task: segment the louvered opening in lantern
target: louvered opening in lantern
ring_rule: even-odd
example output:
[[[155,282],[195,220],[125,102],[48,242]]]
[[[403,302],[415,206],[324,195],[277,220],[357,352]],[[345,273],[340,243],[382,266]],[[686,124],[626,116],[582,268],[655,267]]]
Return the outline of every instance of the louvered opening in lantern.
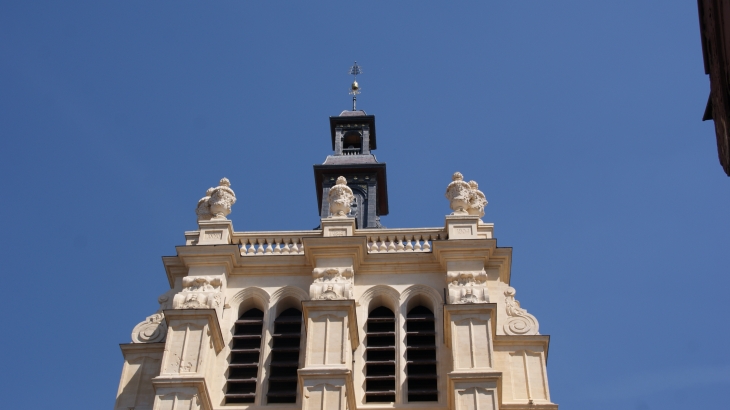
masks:
[[[263,325],[263,312],[258,309],[251,309],[242,314],[235,323],[234,328],[230,360],[227,377],[225,400],[225,404],[236,403],[253,403],[255,399],[256,386],[258,373]]]
[[[295,403],[298,383],[297,371],[299,367],[299,360],[301,336],[302,316],[301,311],[294,308],[290,308],[281,313],[274,323],[273,341],[269,377],[269,386],[267,396],[268,403]]]
[[[379,307],[370,312],[366,325],[366,385],[365,394],[366,402],[395,402],[395,317],[393,312],[385,307]]]
[[[409,312],[406,319],[406,347],[408,399],[409,402],[438,401],[437,370],[434,315],[430,310],[422,306],[417,306]]]

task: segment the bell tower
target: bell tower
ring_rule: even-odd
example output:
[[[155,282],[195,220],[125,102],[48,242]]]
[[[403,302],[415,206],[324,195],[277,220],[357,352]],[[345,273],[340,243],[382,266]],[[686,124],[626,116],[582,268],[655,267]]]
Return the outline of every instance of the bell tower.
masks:
[[[376,139],[375,116],[367,115],[365,111],[356,109],[356,97],[361,91],[356,79],[352,83],[350,92],[353,96],[353,111],[344,111],[338,116],[330,117],[331,144],[333,153],[327,157],[323,164],[314,165],[314,171],[319,213],[322,218],[328,217],[330,213],[327,197],[330,189],[334,186],[339,176],[344,176],[355,197],[349,216],[355,217],[357,229],[374,228],[381,228],[379,216],[388,214],[386,164],[378,162],[372,152],[377,148]],[[363,72],[356,62],[349,72],[356,77]]]

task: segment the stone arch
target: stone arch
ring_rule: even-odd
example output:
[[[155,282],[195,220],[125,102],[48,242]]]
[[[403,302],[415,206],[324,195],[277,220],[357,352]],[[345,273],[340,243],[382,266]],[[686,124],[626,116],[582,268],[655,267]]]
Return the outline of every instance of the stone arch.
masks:
[[[443,296],[432,287],[423,285],[412,285],[405,289],[401,294],[401,304],[405,313],[417,305],[422,304],[430,309],[436,317],[441,317],[442,313],[443,300]]]
[[[394,312],[398,312],[400,301],[400,293],[395,289],[390,286],[384,285],[376,285],[365,290],[358,301],[358,306],[367,308],[364,312],[366,315],[375,308],[379,306],[386,306]],[[372,303],[381,302],[376,306]]]
[[[285,286],[272,293],[270,305],[273,311],[273,317],[275,317],[281,312],[289,308],[294,307],[300,310],[302,309],[301,302],[305,300],[309,300],[309,293],[300,288],[295,286]]]
[[[265,312],[268,310],[270,303],[270,295],[263,289],[256,287],[247,287],[236,293],[230,300],[229,305],[235,313],[234,316],[235,316],[234,320],[238,318],[245,311],[252,308],[257,308]]]

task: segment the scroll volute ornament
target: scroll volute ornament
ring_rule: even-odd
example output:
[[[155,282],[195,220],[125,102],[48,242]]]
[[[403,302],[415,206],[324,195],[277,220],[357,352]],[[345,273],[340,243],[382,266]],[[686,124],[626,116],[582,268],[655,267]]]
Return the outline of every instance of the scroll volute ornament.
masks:
[[[534,315],[528,313],[525,309],[521,307],[519,302],[514,297],[517,291],[512,287],[508,287],[505,291],[505,306],[507,315],[509,318],[503,327],[504,332],[509,335],[539,335],[539,324]]]
[[[330,214],[330,217],[346,217],[350,212],[351,205],[354,200],[354,195],[352,189],[347,186],[347,180],[342,176],[337,178],[336,185],[329,190],[328,198]]]

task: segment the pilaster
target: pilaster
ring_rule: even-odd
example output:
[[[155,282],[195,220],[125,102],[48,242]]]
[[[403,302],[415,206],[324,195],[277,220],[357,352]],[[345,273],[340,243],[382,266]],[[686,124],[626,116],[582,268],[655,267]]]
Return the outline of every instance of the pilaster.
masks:
[[[451,408],[458,410],[495,410],[499,408],[501,389],[501,372],[495,370],[494,348],[493,342],[496,331],[495,325],[497,305],[492,303],[444,305],[444,332],[446,345],[451,348],[453,361],[452,370],[447,376],[449,385],[449,400]]]
[[[151,380],[155,390],[155,410],[201,409],[208,410],[213,409],[210,397],[209,385],[214,372],[215,356],[223,349],[223,338],[215,309],[169,309],[164,312],[168,327],[160,375]]]
[[[152,379],[160,374],[161,364],[165,343],[132,343],[119,345],[125,358],[114,410],[143,409],[152,409],[155,398],[155,392],[152,383]]]
[[[355,408],[355,396],[352,371],[352,353],[359,344],[358,328],[354,304],[353,300],[312,300],[302,302],[303,312],[307,335],[304,367],[298,370],[300,385],[302,389],[302,402],[304,410],[342,410]]]

